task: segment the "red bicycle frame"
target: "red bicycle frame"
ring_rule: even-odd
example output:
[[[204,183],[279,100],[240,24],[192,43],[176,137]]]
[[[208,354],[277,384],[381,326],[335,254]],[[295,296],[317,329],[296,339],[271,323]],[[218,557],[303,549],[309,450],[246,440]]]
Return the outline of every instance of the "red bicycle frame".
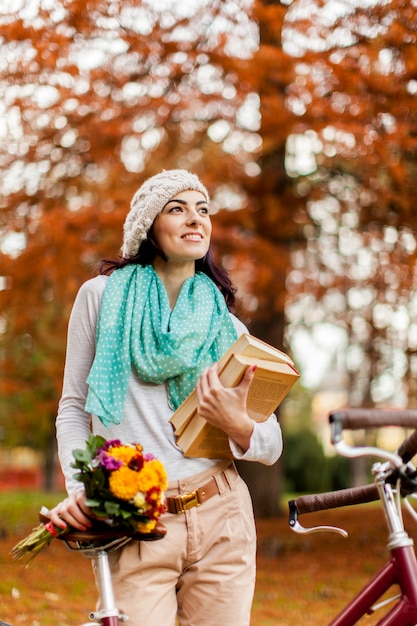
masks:
[[[417,565],[413,546],[403,546],[392,550],[392,558],[339,614],[336,618],[331,621],[329,626],[353,626],[364,616],[374,612],[373,606],[382,595],[394,585],[398,584],[401,591],[401,596],[397,604],[378,622],[378,626],[415,626],[417,622]]]
[[[404,530],[402,522],[399,516],[390,485],[383,483],[377,483],[390,533],[388,547],[392,556],[385,565],[340,613],[337,617],[330,622],[329,626],[354,626],[363,616],[371,614],[375,611],[374,605],[389,589],[395,585],[399,586],[399,594],[389,601],[396,602],[395,606],[378,622],[378,626],[415,626],[417,622],[417,562],[412,540]]]

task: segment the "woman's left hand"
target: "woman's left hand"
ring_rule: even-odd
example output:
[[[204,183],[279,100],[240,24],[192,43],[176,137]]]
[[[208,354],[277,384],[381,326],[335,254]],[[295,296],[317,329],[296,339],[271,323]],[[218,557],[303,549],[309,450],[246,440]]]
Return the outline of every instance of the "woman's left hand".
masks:
[[[249,387],[252,381],[256,367],[248,367],[239,385],[232,388],[227,388],[223,386],[218,376],[217,363],[203,371],[197,384],[196,389],[198,404],[198,413],[208,422],[224,431],[245,453],[248,449],[254,425],[246,410],[246,404]]]

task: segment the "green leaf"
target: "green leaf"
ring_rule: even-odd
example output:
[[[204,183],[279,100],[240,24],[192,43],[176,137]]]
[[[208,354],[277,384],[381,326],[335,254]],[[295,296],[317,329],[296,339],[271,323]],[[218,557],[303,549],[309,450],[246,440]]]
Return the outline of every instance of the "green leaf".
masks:
[[[105,511],[99,510],[101,509],[94,508],[94,513],[95,517],[100,518],[107,519],[108,517],[108,513]]]
[[[118,503],[114,502],[109,502],[105,501],[104,505],[106,512],[110,515],[118,515],[120,512],[120,506]]]
[[[94,507],[98,507],[101,505],[101,501],[96,499],[90,498],[86,498],[85,502],[86,506],[93,508]]]
[[[94,472],[94,487],[100,491],[101,492],[102,492],[106,482],[106,475],[103,469],[101,468],[97,468]]]
[[[99,435],[90,435],[86,443],[87,443],[87,448],[91,454],[91,458],[95,457],[99,448],[104,446],[106,442],[106,439]]]
[[[121,509],[120,513],[125,520],[131,517],[132,517],[132,513],[133,512],[122,509]]]
[[[76,461],[84,463],[90,463],[92,459],[91,454],[89,450],[76,449],[74,450],[73,451],[73,455]]]

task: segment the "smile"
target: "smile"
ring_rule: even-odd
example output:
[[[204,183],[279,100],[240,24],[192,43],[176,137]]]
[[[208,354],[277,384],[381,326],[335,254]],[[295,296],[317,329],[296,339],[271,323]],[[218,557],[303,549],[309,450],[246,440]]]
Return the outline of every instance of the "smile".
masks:
[[[203,238],[203,236],[201,234],[197,233],[193,233],[191,234],[186,234],[182,236],[182,240],[183,239],[191,241],[196,241],[198,242],[202,240]]]

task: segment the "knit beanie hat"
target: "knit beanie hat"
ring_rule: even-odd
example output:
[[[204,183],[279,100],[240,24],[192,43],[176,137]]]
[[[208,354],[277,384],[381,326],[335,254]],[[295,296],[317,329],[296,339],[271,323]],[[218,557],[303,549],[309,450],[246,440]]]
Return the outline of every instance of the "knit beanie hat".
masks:
[[[194,190],[201,192],[208,202],[209,198],[207,190],[196,175],[181,169],[164,170],[146,180],[133,196],[130,206],[130,210],[126,218],[123,229],[124,233],[123,243],[121,251],[124,258],[131,258],[137,254],[142,241],[147,238],[147,234],[155,218],[162,210],[168,201],[183,191]]]

